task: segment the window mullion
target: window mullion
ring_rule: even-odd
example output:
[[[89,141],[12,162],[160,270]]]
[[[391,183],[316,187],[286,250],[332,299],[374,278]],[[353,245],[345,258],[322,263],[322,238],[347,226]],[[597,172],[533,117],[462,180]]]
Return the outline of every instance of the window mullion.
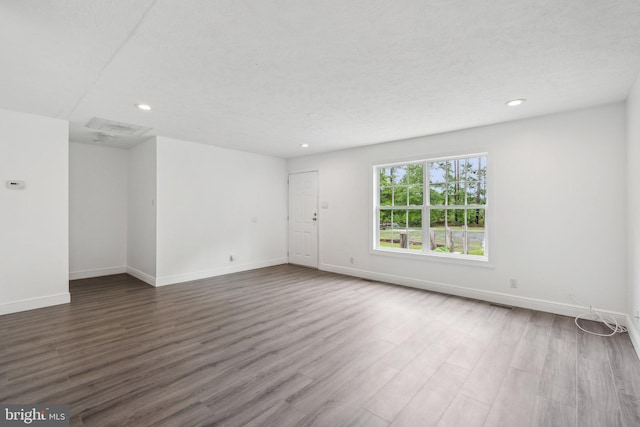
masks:
[[[430,244],[430,226],[430,181],[429,162],[423,162],[423,198],[422,215],[423,213],[422,226],[423,244],[422,251],[427,252],[431,251]]]

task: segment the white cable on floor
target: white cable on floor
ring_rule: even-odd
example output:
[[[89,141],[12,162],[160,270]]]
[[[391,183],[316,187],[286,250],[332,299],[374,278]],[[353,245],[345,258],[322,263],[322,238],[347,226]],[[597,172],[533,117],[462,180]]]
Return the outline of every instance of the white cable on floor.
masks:
[[[589,306],[588,310],[591,313],[587,313],[576,316],[575,321],[576,326],[582,331],[593,335],[605,337],[609,337],[614,335],[617,333],[624,333],[628,331],[626,327],[619,324],[616,318],[612,316],[603,316],[601,313]],[[610,334],[603,334],[587,330],[578,323],[579,319],[591,320],[596,321],[598,319],[612,331]],[[576,304],[585,306],[579,303],[572,295],[572,298]],[[595,317],[592,319],[587,319],[585,318],[590,315]]]

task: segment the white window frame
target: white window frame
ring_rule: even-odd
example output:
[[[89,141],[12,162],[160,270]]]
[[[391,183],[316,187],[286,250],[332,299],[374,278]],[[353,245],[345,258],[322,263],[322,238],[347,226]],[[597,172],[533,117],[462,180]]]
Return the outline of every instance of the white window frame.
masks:
[[[373,219],[371,223],[373,227],[371,253],[375,254],[395,256],[405,258],[418,258],[450,262],[465,263],[469,261],[474,265],[480,265],[490,267],[489,263],[490,221],[492,217],[489,211],[490,194],[491,190],[489,156],[488,152],[478,152],[444,156],[416,158],[401,161],[387,162],[377,162],[372,164],[373,178],[373,210],[372,215]],[[487,172],[485,176],[486,184],[485,204],[443,205],[436,205],[440,209],[485,209],[485,216],[484,255],[471,255],[462,253],[436,252],[430,250],[428,242],[425,245],[425,236],[428,241],[430,231],[430,194],[429,163],[444,161],[456,160],[483,157],[486,161]],[[423,164],[423,203],[420,208],[422,212],[422,227],[423,245],[422,250],[414,250],[379,246],[380,238],[380,213],[381,209],[380,202],[380,180],[379,169],[410,164]],[[415,205],[409,205],[409,195],[407,195],[407,206],[397,206],[398,209],[407,210],[418,207]],[[383,210],[393,209],[394,206]],[[465,228],[467,222],[465,214]]]

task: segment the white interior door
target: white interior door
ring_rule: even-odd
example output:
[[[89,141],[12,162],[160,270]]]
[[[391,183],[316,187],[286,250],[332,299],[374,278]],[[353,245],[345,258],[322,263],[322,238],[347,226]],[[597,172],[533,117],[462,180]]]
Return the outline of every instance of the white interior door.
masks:
[[[289,262],[295,264],[316,268],[318,267],[318,172],[307,172],[289,175]]]

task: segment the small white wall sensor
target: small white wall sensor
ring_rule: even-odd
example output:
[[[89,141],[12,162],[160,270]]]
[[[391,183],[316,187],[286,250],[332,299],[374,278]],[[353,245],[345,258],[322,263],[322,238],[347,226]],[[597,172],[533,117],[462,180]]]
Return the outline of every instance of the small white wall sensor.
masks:
[[[7,188],[15,190],[23,190],[25,187],[25,183],[24,181],[16,180],[10,180],[6,182],[6,184]]]

